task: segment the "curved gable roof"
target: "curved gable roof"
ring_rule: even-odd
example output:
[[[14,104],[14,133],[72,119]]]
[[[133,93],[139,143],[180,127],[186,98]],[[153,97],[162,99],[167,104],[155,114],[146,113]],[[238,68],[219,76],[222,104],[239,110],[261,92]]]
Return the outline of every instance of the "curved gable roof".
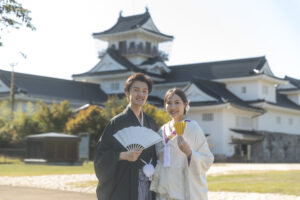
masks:
[[[93,36],[109,35],[110,34],[119,33],[134,30],[142,27],[151,17],[147,9],[146,12],[142,14],[124,17],[120,14],[119,18],[116,24],[109,29],[101,32],[95,33],[93,33]],[[142,28],[142,29],[151,33],[157,34],[168,38],[173,38],[173,36],[167,35],[162,33],[158,31],[153,31],[146,28]]]

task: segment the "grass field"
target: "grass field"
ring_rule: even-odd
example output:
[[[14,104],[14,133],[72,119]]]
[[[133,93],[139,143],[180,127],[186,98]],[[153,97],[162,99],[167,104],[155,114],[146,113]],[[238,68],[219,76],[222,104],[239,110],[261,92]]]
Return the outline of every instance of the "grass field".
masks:
[[[92,162],[84,163],[83,166],[60,166],[38,165],[30,165],[24,164],[21,160],[17,159],[8,158],[4,157],[0,157],[0,176],[34,176],[41,175],[62,174],[90,174],[94,173],[93,163]]]
[[[238,172],[234,174],[207,176],[209,191],[222,191],[245,192],[270,193],[286,194],[291,195],[296,195],[300,196],[300,170],[293,170],[289,171],[266,171]],[[17,159],[11,159],[0,157],[0,176],[31,176],[40,175],[63,174],[94,174],[93,162],[86,163],[82,166],[58,166],[36,165],[27,165]],[[98,181],[88,181],[86,182],[75,182],[70,184],[76,187],[83,187],[96,186]]]
[[[300,171],[256,171],[252,172],[237,174],[225,175],[211,176],[207,176],[209,191],[219,191],[242,192],[269,193],[273,193],[300,196]],[[76,187],[87,187],[92,186],[96,187],[98,181],[88,181],[87,182],[83,182],[69,183]]]
[[[300,170],[294,170],[292,171],[257,171],[244,173],[240,173],[228,175],[208,176],[208,183],[209,191],[223,191],[246,192],[269,193],[275,193],[292,195],[296,195],[300,196]]]

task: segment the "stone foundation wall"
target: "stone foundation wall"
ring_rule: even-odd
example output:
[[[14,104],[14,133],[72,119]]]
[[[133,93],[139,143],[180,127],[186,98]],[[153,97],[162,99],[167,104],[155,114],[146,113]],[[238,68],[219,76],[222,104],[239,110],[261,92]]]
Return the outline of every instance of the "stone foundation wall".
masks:
[[[254,162],[280,162],[291,163],[300,162],[300,135],[296,135],[279,133],[265,133],[265,137],[263,141],[259,143],[256,143],[252,145],[252,150],[251,161]]]

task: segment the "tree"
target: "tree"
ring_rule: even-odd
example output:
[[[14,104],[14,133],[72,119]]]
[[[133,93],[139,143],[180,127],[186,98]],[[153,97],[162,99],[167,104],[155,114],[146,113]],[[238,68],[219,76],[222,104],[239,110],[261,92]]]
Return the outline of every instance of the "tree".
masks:
[[[59,104],[55,103],[50,106],[44,103],[39,103],[38,106],[37,110],[33,117],[36,122],[37,120],[41,129],[41,132],[64,132],[66,123],[67,122],[69,118],[73,116],[73,112],[70,110],[68,101],[64,101]]]
[[[75,117],[69,119],[66,124],[65,128],[65,132],[74,134],[78,134],[84,132],[88,132],[91,134],[92,138],[98,139],[108,121],[104,116],[102,113],[103,109],[93,105],[92,105],[87,108],[88,109],[80,110]]]
[[[171,120],[171,119],[167,113],[162,109],[160,109],[155,106],[148,103],[146,103],[143,107],[143,111],[152,118],[153,118],[158,126],[159,127],[160,127],[164,124]]]
[[[17,29],[21,27],[22,26],[24,26],[31,29],[31,30],[35,30],[35,28],[31,22],[32,18],[29,16],[30,12],[31,11],[27,9],[22,7],[22,5],[15,0],[0,0],[0,28],[1,32],[4,28],[11,27]],[[0,46],[2,46],[2,44],[0,40]],[[0,39],[1,40],[1,36]]]

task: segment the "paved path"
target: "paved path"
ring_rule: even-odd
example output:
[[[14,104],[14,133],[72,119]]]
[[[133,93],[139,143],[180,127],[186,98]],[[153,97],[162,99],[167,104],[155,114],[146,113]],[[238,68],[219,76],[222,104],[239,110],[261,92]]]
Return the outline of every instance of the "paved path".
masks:
[[[51,190],[23,187],[1,186],[0,186],[0,200],[97,200],[96,196],[97,195],[93,194],[74,192],[70,192],[58,190]]]

